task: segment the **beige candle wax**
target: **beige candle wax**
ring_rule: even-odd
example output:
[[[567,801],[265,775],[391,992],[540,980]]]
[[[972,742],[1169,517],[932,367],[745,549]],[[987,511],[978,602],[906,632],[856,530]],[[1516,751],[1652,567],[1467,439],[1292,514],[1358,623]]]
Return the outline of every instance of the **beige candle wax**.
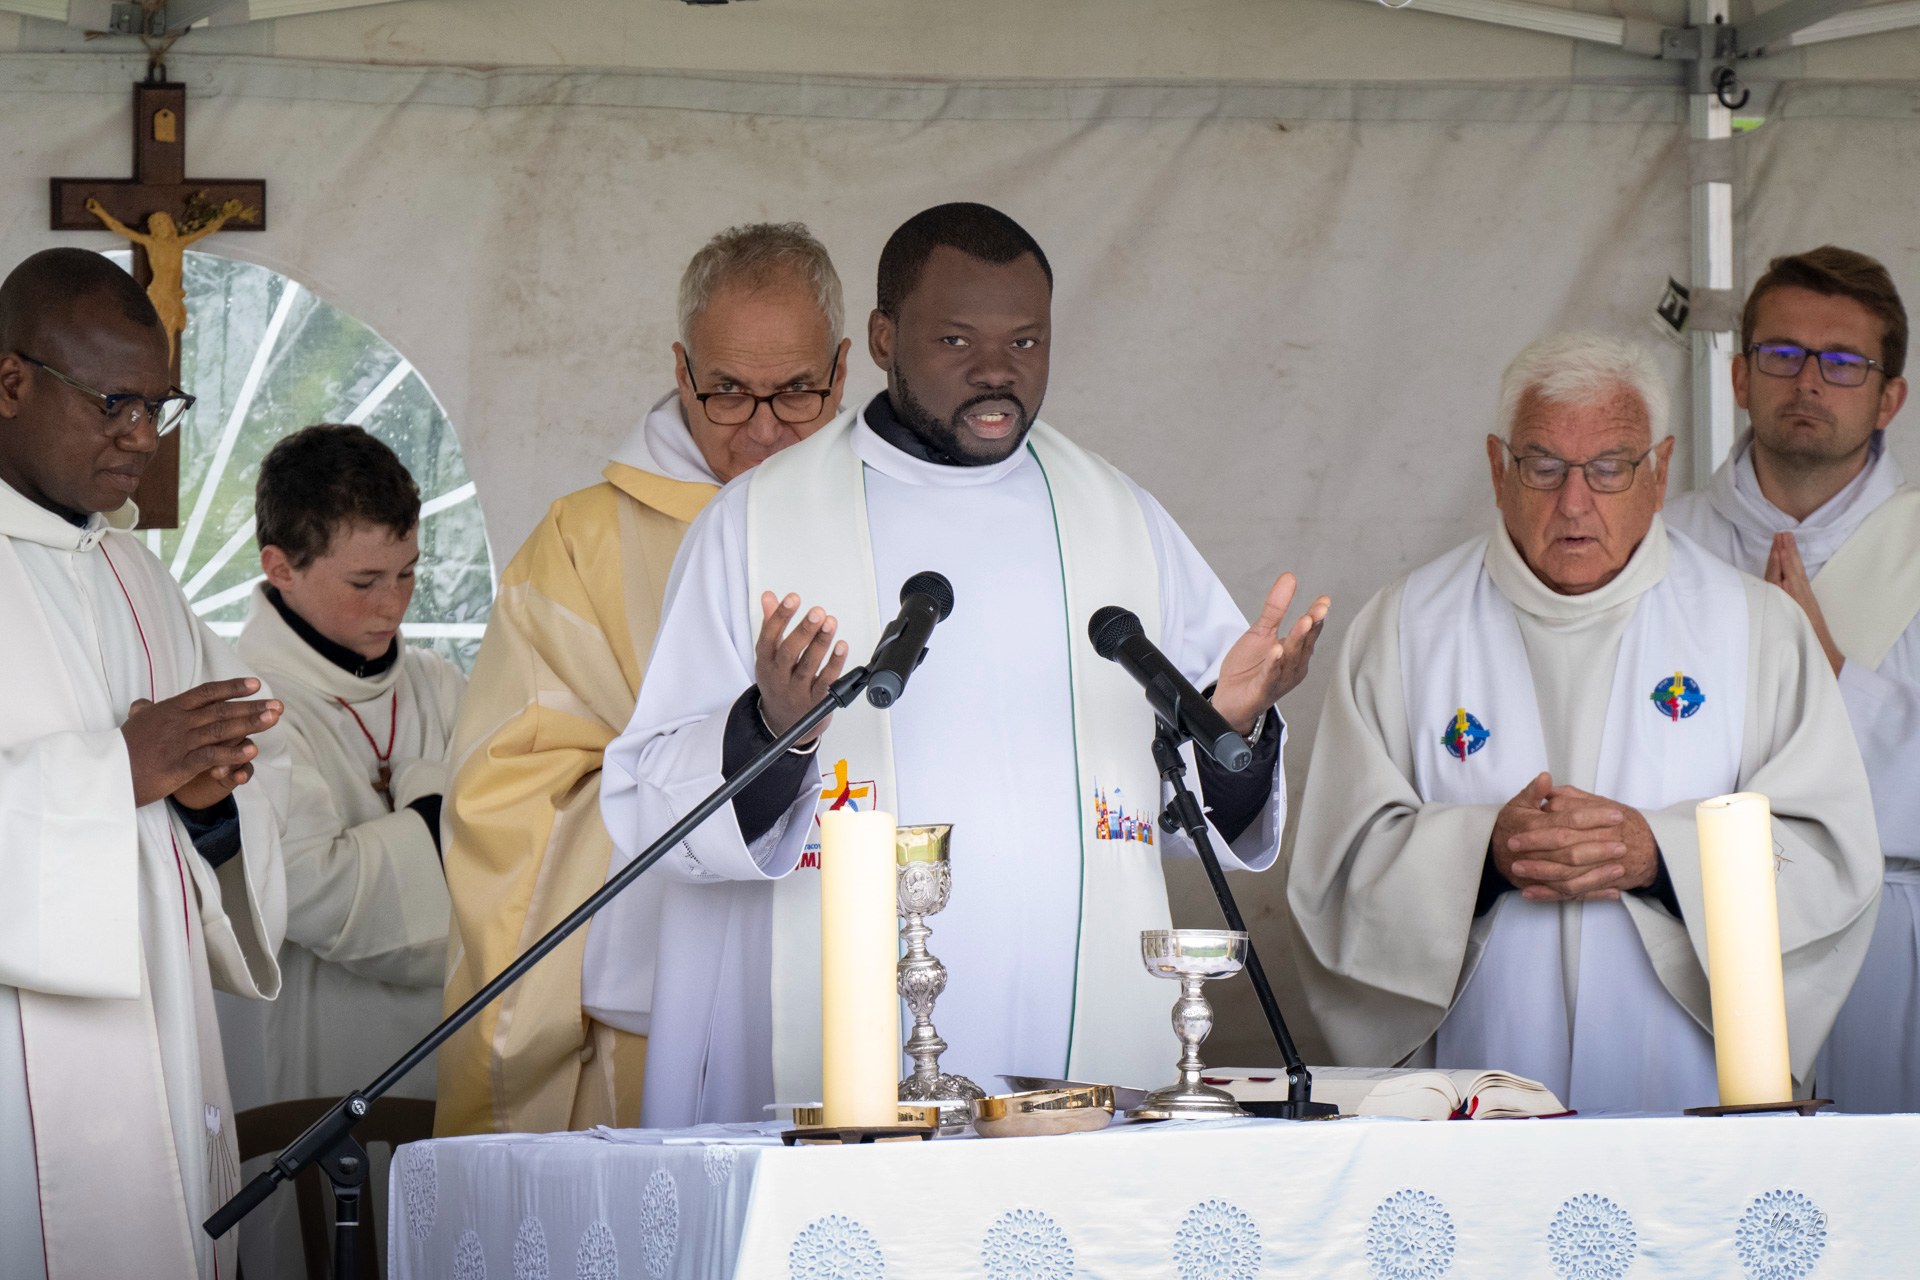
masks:
[[[1769,803],[1763,794],[1739,793],[1702,801],[1696,809],[1704,903],[1708,967],[1720,1104],[1730,1106],[1787,1101],[1793,1097],[1775,880],[1775,857]]]
[[[896,899],[895,819],[889,813],[836,810],[821,817],[822,1061],[824,1120],[828,1126],[889,1126],[896,1123],[898,1082],[902,1056],[896,974],[898,951]]]

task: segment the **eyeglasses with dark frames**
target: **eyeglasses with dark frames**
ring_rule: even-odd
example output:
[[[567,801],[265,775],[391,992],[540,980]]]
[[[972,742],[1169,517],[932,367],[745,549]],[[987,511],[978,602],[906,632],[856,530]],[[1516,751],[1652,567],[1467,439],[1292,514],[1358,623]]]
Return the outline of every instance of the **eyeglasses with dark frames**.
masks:
[[[105,393],[24,352],[15,352],[21,359],[94,402],[105,419],[104,434],[111,440],[131,434],[150,421],[154,424],[157,434],[165,434],[175,427],[196,402],[196,398],[176,387],[171,388],[169,394],[155,400],[133,393]]]
[[[1564,485],[1572,469],[1581,468],[1588,488],[1597,493],[1620,493],[1632,488],[1639,465],[1647,459],[1658,445],[1652,446],[1636,458],[1603,457],[1576,462],[1542,452],[1523,454],[1516,453],[1506,441],[1500,441],[1512,459],[1520,481],[1525,487],[1542,491],[1555,491]]]
[[[1745,349],[1758,370],[1773,377],[1798,378],[1809,357],[1817,359],[1820,376],[1829,385],[1852,387],[1863,385],[1873,370],[1878,369],[1885,375],[1886,369],[1880,362],[1852,352],[1836,350],[1814,351],[1795,344],[1777,343],[1756,343]]]
[[[832,392],[832,386],[820,389],[792,388],[761,397],[745,392],[699,392],[688,352],[682,347],[682,354],[690,382],[695,388],[695,397],[709,421],[717,425],[729,426],[746,424],[763,404],[767,404],[777,421],[790,426],[804,425],[815,420],[821,415]],[[838,354],[837,349],[829,359],[828,380],[830,385]]]

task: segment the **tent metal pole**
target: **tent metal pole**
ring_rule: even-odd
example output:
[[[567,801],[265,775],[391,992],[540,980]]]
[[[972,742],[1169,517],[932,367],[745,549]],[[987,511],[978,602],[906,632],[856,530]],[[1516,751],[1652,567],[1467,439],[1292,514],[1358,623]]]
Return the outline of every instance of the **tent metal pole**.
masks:
[[[1733,450],[1737,409],[1732,397],[1731,364],[1738,353],[1739,300],[1735,293],[1732,115],[1747,99],[1736,73],[1736,62],[1790,47],[1920,26],[1920,0],[1861,6],[1860,0],[1788,0],[1734,27],[1730,0],[1688,0],[1685,28],[1649,29],[1651,24],[1517,0],[1364,0],[1394,9],[1407,8],[1609,45],[1683,64],[1689,101],[1690,273],[1689,324],[1691,406],[1688,449],[1692,485],[1700,487]]]
[[[1848,10],[1860,8],[1860,0],[1787,0],[1782,4],[1753,16],[1738,27],[1737,46],[1740,56],[1752,56],[1764,50],[1770,45],[1814,24],[1842,15]]]
[[[1696,77],[1688,97],[1692,160],[1690,185],[1692,321],[1688,327],[1691,358],[1691,413],[1688,425],[1692,485],[1699,488],[1732,450],[1736,422],[1730,371],[1737,344],[1733,298],[1735,257],[1731,165],[1712,162],[1730,156],[1733,114],[1719,93]],[[1730,0],[1689,0],[1689,25],[1700,28],[1730,22]]]
[[[1623,18],[1594,14],[1523,0],[1408,0],[1400,5],[1387,0],[1363,0],[1369,4],[1382,3],[1393,9],[1410,9],[1620,47],[1625,44],[1627,24]]]
[[[1920,0],[1897,0],[1897,2],[1864,7],[1817,22],[1772,41],[1769,50],[1780,50],[1920,26]]]

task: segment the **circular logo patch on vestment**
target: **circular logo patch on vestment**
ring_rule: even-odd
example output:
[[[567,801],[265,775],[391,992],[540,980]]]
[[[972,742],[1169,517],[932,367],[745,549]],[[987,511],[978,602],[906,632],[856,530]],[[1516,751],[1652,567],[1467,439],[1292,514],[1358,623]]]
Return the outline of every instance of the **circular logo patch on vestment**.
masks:
[[[1704,704],[1704,695],[1699,684],[1692,678],[1677,670],[1671,677],[1662,679],[1652,691],[1651,700],[1661,714],[1676,722],[1693,716]]]
[[[1441,740],[1443,746],[1449,755],[1462,761],[1485,746],[1491,735],[1482,722],[1463,708],[1458,708],[1449,721]]]

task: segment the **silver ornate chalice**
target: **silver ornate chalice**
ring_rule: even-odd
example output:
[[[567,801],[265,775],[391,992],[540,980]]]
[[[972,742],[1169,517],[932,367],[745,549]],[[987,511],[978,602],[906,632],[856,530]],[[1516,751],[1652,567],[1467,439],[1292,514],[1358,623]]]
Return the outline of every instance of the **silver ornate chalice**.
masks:
[[[1172,1010],[1172,1023],[1182,1045],[1178,1081],[1151,1093],[1131,1114],[1136,1119],[1217,1118],[1249,1115],[1224,1091],[1203,1083],[1199,1047],[1213,1027],[1213,1011],[1201,992],[1204,981],[1237,975],[1245,964],[1249,936],[1241,931],[1200,929],[1142,930],[1141,947],[1143,963],[1152,975],[1181,982],[1182,991]]]
[[[931,931],[925,920],[945,908],[950,896],[951,874],[948,860],[951,824],[898,827],[896,839],[898,911],[905,921],[900,932],[906,949],[898,964],[897,990],[913,1015],[914,1025],[904,1047],[915,1068],[898,1086],[899,1101],[937,1104],[942,1129],[957,1131],[971,1122],[970,1102],[985,1097],[985,1091],[966,1077],[940,1072],[939,1059],[948,1044],[936,1033],[931,1016],[935,1001],[946,985],[947,969],[925,946]]]

